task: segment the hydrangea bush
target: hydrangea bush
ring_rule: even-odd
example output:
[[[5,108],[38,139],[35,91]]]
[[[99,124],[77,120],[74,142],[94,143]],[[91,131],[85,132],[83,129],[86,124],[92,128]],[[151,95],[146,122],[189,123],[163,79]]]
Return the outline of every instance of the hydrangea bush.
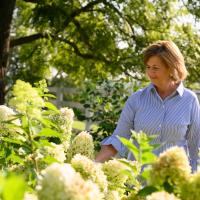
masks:
[[[91,159],[94,159],[94,145],[92,136],[87,132],[85,131],[83,131],[77,135],[72,141],[70,145],[69,149],[66,155],[67,161],[70,162],[73,156],[77,154],[81,154],[86,156]]]
[[[88,200],[96,199],[101,200],[197,200],[200,195],[200,173],[198,172],[191,174],[191,168],[187,157],[183,148],[175,147],[168,149],[157,157],[151,152],[157,145],[150,145],[151,138],[147,137],[144,133],[133,133],[130,141],[123,138],[118,138],[136,158],[134,162],[126,159],[118,158],[111,159],[104,163],[97,163],[93,160],[95,155],[93,138],[88,132],[84,131],[74,136],[72,128],[74,115],[73,110],[67,107],[58,109],[48,101],[49,94],[44,81],[38,83],[37,87],[33,87],[28,83],[21,81],[17,81],[13,89],[11,98],[9,102],[9,106],[0,106],[0,166],[3,174],[0,178],[0,199],[11,200]],[[138,146],[134,145],[131,140],[135,140]],[[15,174],[21,174],[20,178]]]

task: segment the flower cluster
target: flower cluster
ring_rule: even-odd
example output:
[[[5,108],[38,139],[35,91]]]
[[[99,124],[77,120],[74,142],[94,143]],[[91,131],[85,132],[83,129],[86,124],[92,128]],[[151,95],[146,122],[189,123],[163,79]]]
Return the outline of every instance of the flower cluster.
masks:
[[[65,107],[64,107],[60,109],[59,123],[58,123],[63,134],[61,139],[64,146],[65,151],[67,151],[69,147],[70,143],[70,141],[72,133],[72,129],[74,114],[73,110],[69,108]]]
[[[10,128],[9,129],[9,125],[5,123],[6,121],[11,120],[12,120],[12,123],[18,126],[20,126],[20,121],[17,119],[13,119],[15,118],[15,114],[16,114],[12,109],[4,105],[0,105],[0,129],[1,135],[5,135],[9,134],[10,136],[14,134],[17,129],[17,127],[13,128],[14,127]]]
[[[181,191],[181,199],[184,200],[196,200],[200,198],[200,171],[198,171],[198,172],[191,176],[191,178],[182,186]]]
[[[44,107],[44,101],[40,95],[39,94],[38,90],[30,85],[30,84],[20,80],[17,80],[16,84],[14,85],[12,93],[13,97],[10,99],[9,104],[9,105],[14,107],[18,112],[29,115],[29,117],[39,117],[41,114],[41,108]]]
[[[24,199],[22,200],[38,200],[37,195],[35,194],[26,192],[24,195]]]
[[[85,131],[83,131],[77,135],[72,142],[70,146],[66,156],[68,161],[70,162],[73,156],[77,154],[80,154],[86,156],[91,159],[95,158],[94,157],[94,145],[92,136],[87,132]]]
[[[49,116],[50,120],[57,125],[58,130],[55,130],[60,133],[61,133],[61,138],[60,138],[64,148],[64,150],[66,153],[70,145],[70,142],[72,133],[72,129],[74,114],[73,109],[66,107],[62,107],[64,108],[60,108],[59,112],[55,113],[53,113],[50,115]]]
[[[37,162],[37,170],[40,171],[47,167],[49,163],[55,162],[64,163],[65,159],[65,154],[64,149],[62,144],[59,144],[51,143],[51,146],[45,146],[39,149],[35,150],[36,151],[32,154],[28,154],[25,158],[24,160],[28,166],[29,163],[29,165],[35,161]],[[20,154],[21,152],[23,153],[21,149],[20,150]]]
[[[38,194],[38,199],[41,200],[74,200],[90,200],[94,199],[101,200],[103,199],[102,194],[101,194],[97,185],[90,181],[84,181],[81,177],[79,173],[75,172],[75,170],[68,164],[62,164],[54,163],[46,168],[42,173],[42,175],[39,180],[39,185],[37,186]]]
[[[113,200],[121,200],[121,199],[118,192],[114,190],[109,190],[111,191],[108,191],[107,195],[106,193],[106,198],[104,199]]]
[[[62,144],[58,144],[60,145],[53,143],[50,144],[53,146],[46,146],[45,149],[45,154],[48,155],[49,155],[56,159],[58,162],[63,163],[64,163],[65,159],[66,159],[65,156],[64,148]]]
[[[157,160],[152,166],[152,170],[151,174],[150,181],[153,185],[162,185],[166,180],[169,184],[177,186],[183,184],[190,177],[191,169],[187,156],[183,148],[177,147],[173,147],[160,154],[160,155]]]
[[[107,187],[108,185],[106,177],[104,173],[101,169],[101,164],[96,163],[88,158],[82,155],[78,154],[76,154],[71,161],[71,164],[76,171],[80,173],[85,180],[89,179],[91,180],[98,185],[101,191],[101,192],[106,193],[107,191]]]
[[[170,194],[164,191],[159,191],[161,192],[155,192],[150,195],[149,194],[146,198],[146,200],[178,200],[180,199],[176,197],[172,194]]]
[[[120,188],[124,187],[124,185],[128,178],[128,176],[122,172],[128,168],[122,163],[118,160],[116,159],[112,159],[114,160],[109,160],[109,161],[104,163],[102,167],[102,169],[107,177],[108,183],[108,189],[111,190],[115,190],[119,192],[120,194],[121,195],[124,191],[124,190]]]
[[[146,200],[146,197],[138,195],[137,196],[137,192],[135,191],[131,191],[127,196],[125,195],[119,200]]]

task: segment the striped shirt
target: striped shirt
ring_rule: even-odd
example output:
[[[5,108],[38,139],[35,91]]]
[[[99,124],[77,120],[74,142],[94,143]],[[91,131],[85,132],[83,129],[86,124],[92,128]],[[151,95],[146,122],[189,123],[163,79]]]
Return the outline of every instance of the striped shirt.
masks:
[[[147,87],[137,91],[130,96],[127,101],[123,109],[121,114],[116,128],[114,132],[110,137],[106,138],[102,141],[102,145],[107,145],[112,144],[121,156],[125,156],[127,153],[127,149],[119,140],[116,136],[124,137],[129,139],[131,135],[131,129],[137,132],[142,131],[149,135],[157,135],[154,141],[156,143],[163,144],[153,152],[157,155],[169,148],[173,146],[179,146],[185,149],[191,164],[193,171],[196,171],[197,167],[198,154],[198,150],[200,138],[200,109],[198,99],[195,93],[188,89],[184,87],[182,82],[181,82],[174,93],[167,97],[163,100],[158,94],[153,84],[151,84]],[[134,159],[129,156],[128,159]]]

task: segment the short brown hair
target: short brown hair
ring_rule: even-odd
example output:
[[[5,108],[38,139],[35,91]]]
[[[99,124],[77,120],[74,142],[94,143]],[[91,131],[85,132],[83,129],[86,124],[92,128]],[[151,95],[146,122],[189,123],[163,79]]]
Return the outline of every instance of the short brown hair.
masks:
[[[184,58],[182,54],[177,46],[174,42],[163,40],[165,41],[160,41],[156,42],[149,46],[144,50],[144,64],[146,65],[150,57],[154,56],[158,56],[170,70],[171,76],[174,81],[178,81],[183,80],[187,77],[188,73],[188,72],[185,66]]]

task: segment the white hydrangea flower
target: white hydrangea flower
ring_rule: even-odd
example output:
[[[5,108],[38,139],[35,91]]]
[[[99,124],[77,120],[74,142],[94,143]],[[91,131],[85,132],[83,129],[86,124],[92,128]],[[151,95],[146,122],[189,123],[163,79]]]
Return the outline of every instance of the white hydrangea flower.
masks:
[[[4,121],[12,119],[12,118],[15,114],[15,112],[13,111],[14,110],[4,105],[0,105],[0,121]]]
[[[186,182],[185,183],[182,187],[181,190],[181,195],[180,195],[182,200],[196,200],[200,198],[200,171],[197,171],[197,172],[191,175],[190,179]]]
[[[9,128],[9,126],[5,123],[3,122],[6,121],[11,120],[15,118],[16,113],[10,108],[4,105],[0,105],[0,128],[1,134],[9,134],[10,132],[11,136],[14,132],[18,130],[17,128],[13,129]],[[21,124],[19,119],[16,119],[12,121],[12,123],[18,126],[22,125]]]
[[[71,161],[71,164],[76,171],[80,173],[85,180],[90,179],[100,187],[101,192],[106,193],[107,191],[107,185],[108,187],[107,179],[104,173],[101,168],[101,164],[97,163],[96,163],[85,156],[78,154],[76,154]]]
[[[60,114],[57,115],[53,117],[56,122],[60,128],[61,133],[62,131],[62,135],[61,139],[65,152],[68,150],[70,143],[72,133],[72,129],[74,114],[73,109],[66,107],[62,107],[64,108],[60,108]]]
[[[67,107],[64,107],[60,109],[61,114],[61,118],[65,121],[73,122],[74,114],[73,110],[72,109]]]
[[[84,181],[81,177],[79,173],[75,172],[75,170],[68,164],[62,164],[54,163],[46,168],[42,173],[42,175],[39,180],[39,184],[37,187],[38,195],[38,199],[41,200],[93,200],[94,198],[98,200],[102,200],[102,195],[99,190],[98,186],[90,181]]]
[[[37,195],[32,193],[26,192],[24,195],[24,199],[22,200],[38,200]]]
[[[155,192],[150,195],[149,194],[146,198],[146,200],[181,200],[175,196],[173,195],[175,194],[170,194],[164,191],[159,191],[161,192]]]
[[[178,186],[182,184],[186,181],[187,181],[190,176],[191,172],[191,167],[189,163],[189,161],[185,152],[183,148],[177,147],[173,147],[169,149],[168,149],[159,156],[157,160],[152,166],[152,170],[150,180],[151,184],[156,185],[161,185],[166,181],[171,184]]]
[[[122,163],[118,160],[116,159],[112,159],[114,160],[109,160],[109,161],[104,163],[102,169],[107,177],[108,183],[108,189],[111,190],[115,189],[116,190],[121,194],[123,194],[124,190],[120,188],[124,187],[125,182],[127,181],[128,177],[128,176],[122,171],[127,169],[127,166]]]
[[[74,155],[79,154],[86,156],[91,159],[95,158],[94,157],[94,145],[92,136],[87,132],[85,131],[83,131],[77,135],[72,142],[69,149],[67,153],[67,160],[70,161]]]
[[[121,200],[121,199],[118,192],[113,190],[112,190],[108,191],[108,192],[105,199],[112,200]]]
[[[64,135],[68,137],[71,137],[71,134],[73,122],[74,114],[73,109],[66,107],[62,107],[64,108],[60,108],[60,115],[58,120],[58,124],[60,125],[61,130],[62,130]]]
[[[51,143],[52,146],[46,146],[45,148],[47,152],[46,153],[54,158],[59,162],[64,163],[65,159],[66,159],[63,145],[61,144],[58,145],[54,143]]]
[[[29,115],[29,117],[37,117],[41,115],[41,108],[44,107],[44,101],[40,95],[37,89],[31,86],[31,84],[20,80],[17,80],[16,84],[14,85],[12,93],[14,97],[11,98],[9,102],[9,105],[13,106],[18,112]]]
[[[26,152],[25,151],[21,146],[18,150],[19,155],[26,155]]]
[[[147,199],[143,196],[137,196],[137,191],[132,191],[127,195],[129,196],[123,195],[121,199],[122,200],[145,200]]]

